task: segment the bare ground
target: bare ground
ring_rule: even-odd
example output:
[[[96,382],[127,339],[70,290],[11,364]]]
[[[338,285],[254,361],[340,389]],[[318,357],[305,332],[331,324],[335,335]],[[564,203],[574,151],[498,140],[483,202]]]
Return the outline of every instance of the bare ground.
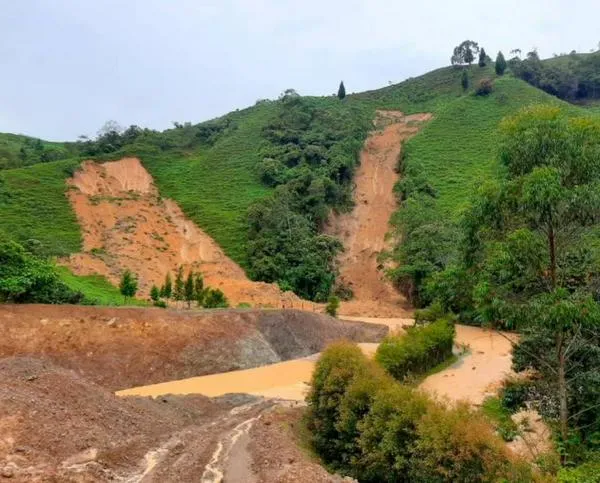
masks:
[[[431,118],[431,114],[417,114],[408,116],[396,111],[378,111],[375,123],[376,130],[369,135],[360,156],[360,166],[355,175],[355,187],[354,194],[355,208],[349,213],[331,216],[326,231],[330,234],[339,237],[346,249],[339,258],[340,282],[352,289],[354,296],[352,300],[341,304],[340,313],[345,315],[391,317],[405,317],[410,315],[411,307],[386,278],[383,271],[384,265],[377,259],[380,253],[390,247],[391,239],[387,238],[390,217],[397,208],[393,187],[399,178],[397,168],[402,142],[419,132],[420,125]]]
[[[80,224],[83,236],[83,251],[60,261],[75,273],[80,275],[101,274],[117,285],[123,270],[129,269],[138,275],[140,284],[140,295],[148,297],[152,284],[161,286],[168,271],[173,277],[178,267],[182,266],[186,272],[191,269],[202,272],[207,284],[222,290],[233,305],[249,303],[253,306],[300,307],[301,300],[291,292],[282,292],[276,285],[250,281],[240,267],[224,253],[214,240],[187,218],[175,202],[161,197],[150,175],[137,158],[126,158],[101,164],[90,161],[84,162],[81,167],[68,182],[68,196]]]

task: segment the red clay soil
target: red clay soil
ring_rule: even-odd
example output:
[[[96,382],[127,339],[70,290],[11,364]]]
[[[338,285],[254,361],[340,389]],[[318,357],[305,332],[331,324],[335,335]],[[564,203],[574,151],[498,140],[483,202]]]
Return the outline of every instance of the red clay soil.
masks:
[[[352,300],[341,304],[340,313],[348,315],[391,317],[403,317],[410,316],[410,306],[386,278],[383,272],[383,266],[378,260],[379,254],[390,246],[392,240],[386,239],[389,229],[389,219],[397,207],[393,187],[400,177],[396,171],[402,143],[414,135],[419,131],[421,124],[431,119],[431,114],[417,114],[406,116],[402,112],[390,111],[378,111],[375,125],[377,129],[369,136],[361,153],[360,159],[361,163],[355,175],[354,208],[350,213],[334,215],[329,221],[327,232],[340,238],[345,248],[338,261],[340,269],[340,282],[352,289],[354,296]]]
[[[387,334],[387,327],[355,322],[342,322],[324,315],[293,310],[231,310],[199,311],[167,310],[156,308],[120,308],[60,305],[0,305],[0,357],[22,356],[43,357],[63,367],[71,369],[90,380],[111,390],[115,390],[240,369],[244,369],[306,356],[320,351],[329,343],[343,338],[358,341],[375,342]]]
[[[83,163],[81,167],[68,182],[68,197],[75,212],[83,233],[83,252],[60,261],[75,273],[80,275],[101,274],[117,285],[123,270],[129,269],[138,275],[140,283],[140,295],[148,297],[152,284],[161,285],[168,271],[173,275],[179,266],[183,266],[186,274],[189,269],[202,272],[207,284],[221,289],[234,306],[245,301],[253,306],[300,307],[301,301],[292,292],[282,292],[276,285],[250,281],[242,269],[225,254],[216,242],[186,217],[176,203],[168,199],[161,198],[151,176],[137,158],[125,158],[117,161],[100,164],[89,161]]]

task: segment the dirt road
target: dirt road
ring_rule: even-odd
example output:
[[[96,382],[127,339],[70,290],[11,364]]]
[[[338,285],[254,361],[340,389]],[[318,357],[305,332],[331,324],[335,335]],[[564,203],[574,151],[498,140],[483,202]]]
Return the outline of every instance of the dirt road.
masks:
[[[354,193],[355,208],[350,213],[332,216],[326,229],[327,233],[339,237],[345,249],[339,259],[341,282],[353,290],[354,297],[351,301],[342,303],[340,312],[346,315],[390,317],[397,317],[410,314],[410,308],[385,277],[377,255],[389,246],[391,240],[386,240],[391,216],[397,207],[393,188],[399,177],[397,167],[402,143],[418,132],[421,124],[431,118],[431,114],[418,114],[406,116],[400,112],[390,111],[378,111],[375,122],[376,130],[370,134],[360,155],[360,166],[355,175],[356,186]]]

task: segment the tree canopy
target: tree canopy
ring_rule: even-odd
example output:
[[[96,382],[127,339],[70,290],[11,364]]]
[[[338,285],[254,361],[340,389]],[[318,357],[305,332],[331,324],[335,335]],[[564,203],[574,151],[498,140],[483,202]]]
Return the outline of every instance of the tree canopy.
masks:
[[[462,65],[466,64],[471,65],[475,58],[475,55],[479,54],[480,49],[479,48],[478,43],[471,40],[466,40],[454,48],[453,54],[451,58],[451,63],[454,65]]]

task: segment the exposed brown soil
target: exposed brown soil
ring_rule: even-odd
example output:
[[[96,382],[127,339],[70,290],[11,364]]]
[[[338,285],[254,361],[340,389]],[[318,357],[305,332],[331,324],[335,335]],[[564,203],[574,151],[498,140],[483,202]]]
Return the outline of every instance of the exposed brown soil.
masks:
[[[242,310],[182,311],[153,308],[124,308],[42,305],[0,305],[0,357],[19,356],[45,357],[64,367],[72,369],[92,381],[113,390],[240,369],[244,369],[306,356],[320,351],[330,342],[344,338],[349,340],[373,342],[381,339],[387,332],[387,327],[361,323],[349,324],[320,314],[290,310]]]
[[[345,315],[375,316],[384,317],[403,317],[410,314],[410,306],[386,278],[383,272],[384,265],[378,260],[379,253],[390,247],[391,240],[386,238],[389,228],[389,219],[397,207],[393,188],[399,177],[396,171],[402,143],[417,133],[421,124],[431,118],[431,114],[417,114],[406,116],[398,111],[378,111],[375,123],[376,130],[370,134],[360,155],[360,166],[355,175],[356,186],[354,193],[355,208],[350,213],[331,215],[326,232],[340,238],[345,248],[338,261],[340,269],[340,282],[352,289],[354,296],[352,300],[342,303],[340,312]]]
[[[242,269],[225,254],[215,241],[188,219],[175,202],[161,197],[150,175],[137,158],[125,158],[118,161],[103,163],[85,162],[69,181],[68,196],[80,224],[83,236],[83,251],[61,261],[78,275],[102,274],[116,285],[123,271],[129,269],[138,275],[140,284],[139,295],[147,297],[153,284],[161,286],[168,271],[173,275],[179,266],[183,266],[186,273],[190,269],[201,272],[207,284],[221,289],[233,305],[244,302],[249,303],[253,306],[302,306],[301,301],[292,292],[282,292],[276,285],[250,281]]]

